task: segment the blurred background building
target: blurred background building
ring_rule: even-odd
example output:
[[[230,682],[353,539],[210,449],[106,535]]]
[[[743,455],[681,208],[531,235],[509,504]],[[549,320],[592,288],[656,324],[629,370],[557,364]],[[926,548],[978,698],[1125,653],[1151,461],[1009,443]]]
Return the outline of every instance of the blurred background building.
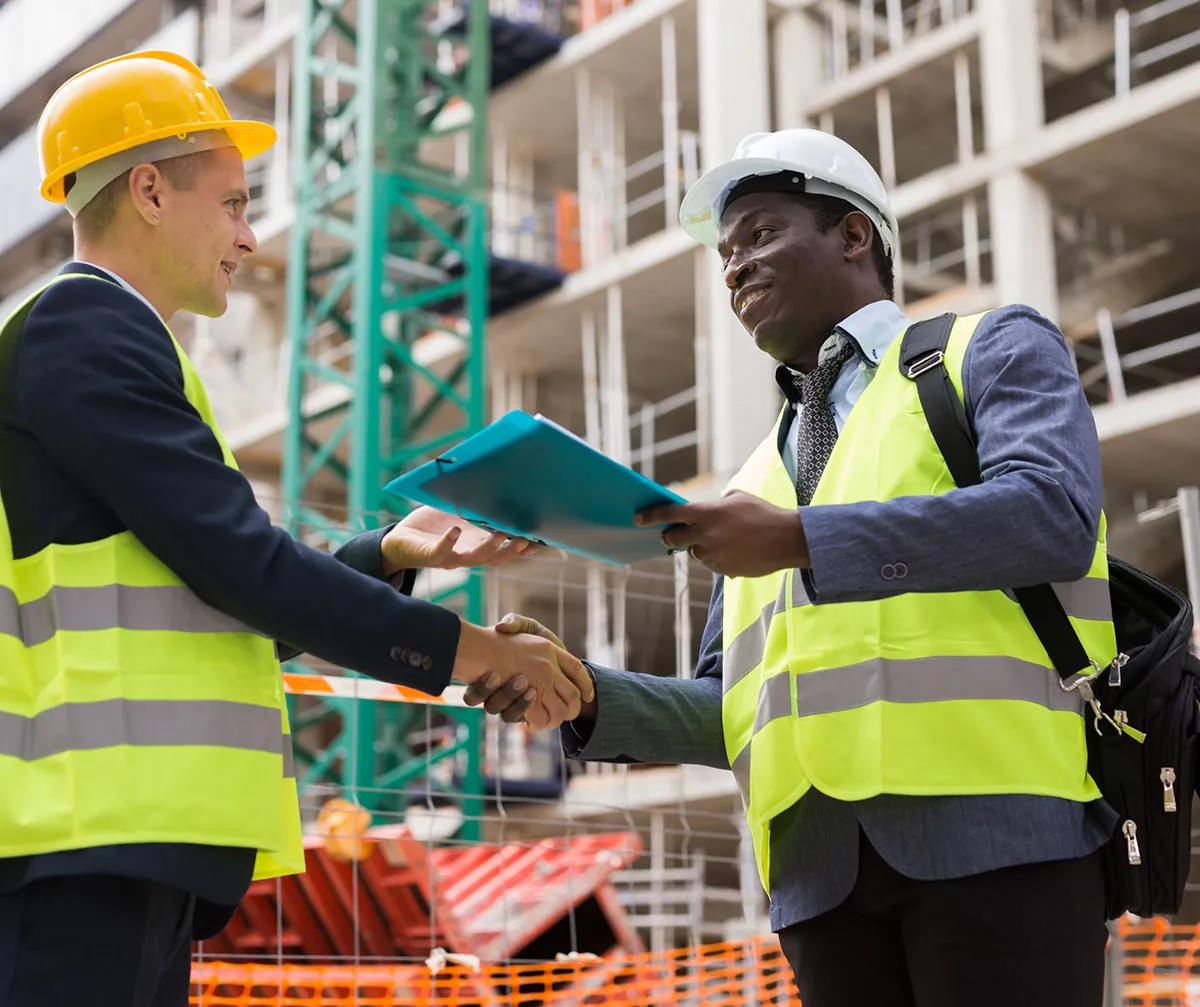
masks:
[[[217,320],[179,316],[172,325],[205,379],[228,438],[271,516],[318,546],[387,518],[382,482],[512,408],[544,413],[618,459],[698,500],[716,494],[773,421],[780,403],[768,363],[751,345],[729,308],[714,254],[694,247],[675,220],[686,187],[749,132],[809,125],[836,133],[868,155],[889,187],[901,226],[897,297],[911,318],[1025,301],[1058,321],[1071,344],[1102,440],[1111,551],[1200,597],[1200,270],[1195,160],[1200,154],[1200,1],[1184,0],[490,0],[349,0],[0,0],[0,316],[70,257],[69,217],[38,197],[34,126],[42,104],[69,74],[130,48],[168,48],[200,62],[235,114],[273,121],[281,142],[249,167],[260,250],[239,272],[227,315]],[[740,832],[741,809],[731,775],[692,767],[564,768],[555,739],[480,721],[468,710],[295,696],[309,819],[328,796],[343,793],[430,843],[458,839],[529,843],[547,835],[634,832],[643,850],[611,878],[642,943],[655,949],[766,933],[765,908]],[[553,554],[487,575],[424,577],[418,591],[484,619],[521,610],[556,628],[576,652],[599,663],[661,675],[690,675],[709,596],[709,576],[679,559],[617,570]]]

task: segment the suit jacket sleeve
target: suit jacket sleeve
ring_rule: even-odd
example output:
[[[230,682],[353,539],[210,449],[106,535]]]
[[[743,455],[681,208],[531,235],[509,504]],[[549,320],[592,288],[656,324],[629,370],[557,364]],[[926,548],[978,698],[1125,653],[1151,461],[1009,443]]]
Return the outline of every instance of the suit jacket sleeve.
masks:
[[[893,500],[800,508],[812,562],[805,581],[817,604],[874,600],[908,592],[982,591],[1077,580],[1087,574],[1095,548],[1102,503],[1101,457],[1095,423],[1065,341],[1055,324],[1028,306],[1011,305],[986,314],[967,349],[963,370],[964,401],[976,438],[983,483],[935,496],[901,497]],[[889,580],[887,566],[904,563],[906,576]]]
[[[565,754],[570,758],[596,762],[693,764],[728,769],[721,719],[721,683],[723,623],[723,580],[716,578],[694,679],[682,679],[612,670],[589,665],[596,683],[597,715],[594,723],[574,722],[563,725],[562,735]]]
[[[136,297],[117,285],[82,279],[58,282],[42,295],[27,319],[16,355],[16,387],[21,420],[63,471],[108,510],[203,600],[293,650],[308,652],[334,664],[436,695],[450,682],[461,624],[455,614],[397,592],[393,587],[292,539],[259,508],[247,479],[224,463],[217,439],[185,397],[179,358],[161,321]]]
[[[388,525],[363,533],[347,541],[333,553],[335,559],[352,569],[378,580],[388,580],[398,591],[410,596],[416,581],[417,570],[406,570],[387,579],[384,574],[381,548],[383,539],[395,524]],[[282,663],[302,655],[300,650],[277,641],[277,656]]]

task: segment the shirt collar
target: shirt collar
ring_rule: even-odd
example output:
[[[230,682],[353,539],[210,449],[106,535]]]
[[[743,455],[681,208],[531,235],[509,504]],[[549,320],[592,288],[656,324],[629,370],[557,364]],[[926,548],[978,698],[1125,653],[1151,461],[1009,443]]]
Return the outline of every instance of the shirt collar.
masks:
[[[911,322],[894,301],[882,299],[863,306],[836,326],[834,332],[821,347],[818,360],[822,360],[839,349],[844,338],[850,340],[861,363],[872,369],[876,367],[892,343]],[[798,397],[793,371],[784,364],[778,364],[775,375],[777,384],[791,403],[796,404]]]
[[[121,276],[106,268],[86,260],[80,259],[74,259],[70,265],[83,265],[94,271],[102,273],[136,296],[162,321],[162,317],[157,310],[145,296]]]

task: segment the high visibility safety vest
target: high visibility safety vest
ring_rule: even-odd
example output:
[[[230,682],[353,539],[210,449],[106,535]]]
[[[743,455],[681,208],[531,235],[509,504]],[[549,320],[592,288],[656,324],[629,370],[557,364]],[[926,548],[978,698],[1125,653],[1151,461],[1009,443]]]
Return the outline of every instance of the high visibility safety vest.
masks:
[[[814,787],[838,800],[857,801],[881,794],[924,795],[1032,794],[1089,802],[1101,795],[1088,773],[1082,702],[1077,692],[1064,691],[1045,651],[1016,601],[1002,590],[899,595],[878,601],[812,605],[798,569],[761,577],[724,580],[723,728],[728,758],[742,794],[762,884],[769,891],[770,822]],[[941,495],[955,486],[924,418],[915,384],[898,371],[901,338],[896,338],[849,416],[813,497],[813,506],[889,500],[910,495]],[[1116,646],[1108,590],[1104,516],[1091,567],[1084,580],[1055,587],[1090,657],[1102,668],[1113,662]],[[777,430],[763,441],[729,485],[782,507],[797,507],[797,495],[778,452]],[[947,347],[946,366],[961,399],[963,358],[981,315],[958,319]],[[879,557],[883,579],[906,577],[903,556]]]
[[[300,872],[304,869],[298,801],[282,681],[273,641],[204,603],[128,530],[84,545],[51,544],[34,555],[14,560],[9,525],[0,499],[0,858],[117,844],[163,842],[257,849],[256,879]],[[188,400],[214,432],[229,467],[237,465],[215,421],[199,375],[174,337]],[[0,326],[0,342],[16,338],[43,286]],[[111,282],[97,277],[70,273],[50,282]]]

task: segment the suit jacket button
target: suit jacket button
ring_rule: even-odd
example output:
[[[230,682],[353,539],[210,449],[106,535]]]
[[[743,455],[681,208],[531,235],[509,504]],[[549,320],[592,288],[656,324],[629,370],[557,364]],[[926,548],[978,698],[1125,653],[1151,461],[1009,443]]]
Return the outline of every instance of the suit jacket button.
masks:
[[[389,656],[392,661],[397,662],[401,662],[405,659],[404,650],[399,646],[392,646],[389,651]]]
[[[416,668],[421,665],[422,655],[414,649],[409,656],[408,661],[411,667]]]

